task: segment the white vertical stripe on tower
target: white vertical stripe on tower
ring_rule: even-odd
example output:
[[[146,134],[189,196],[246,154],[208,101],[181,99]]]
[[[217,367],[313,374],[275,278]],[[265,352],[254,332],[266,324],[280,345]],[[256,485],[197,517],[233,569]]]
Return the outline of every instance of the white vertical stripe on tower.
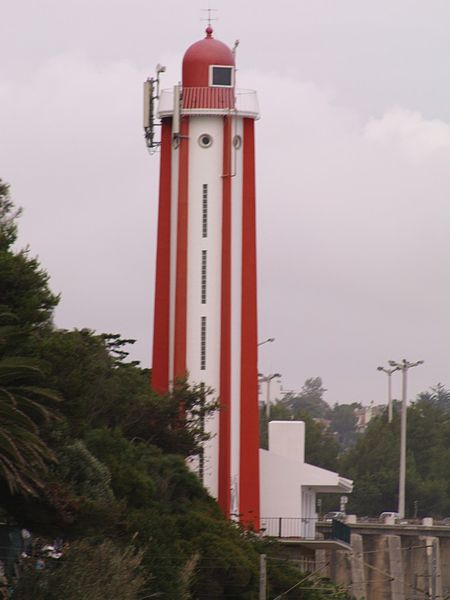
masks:
[[[170,297],[169,320],[169,385],[174,380],[174,365],[175,321],[175,304],[176,272],[177,235],[178,215],[178,192],[179,170],[179,149],[172,146],[171,167],[171,225],[170,248]]]
[[[219,116],[191,116],[189,124],[189,176],[188,189],[189,197],[188,220],[187,331],[187,366],[190,382],[195,383],[203,382],[214,389],[216,399],[220,388],[220,328],[221,306],[221,259],[222,213],[223,135],[223,119]],[[206,430],[213,436],[205,445],[205,457],[204,484],[215,498],[218,494],[218,427],[219,415],[215,414],[205,425]],[[206,304],[201,303],[201,284],[202,249],[207,251],[207,283]],[[208,184],[208,218],[207,237],[203,237],[203,184]],[[202,317],[206,317],[206,368],[201,370],[201,327]],[[212,136],[212,144],[205,148],[198,143],[202,133]]]
[[[240,446],[240,381],[241,359],[241,304],[242,300],[241,291],[242,255],[242,176],[243,160],[242,145],[237,149],[232,145],[232,170],[234,175],[232,179],[232,222],[231,249],[232,254],[231,265],[231,483],[232,487],[231,500],[231,514],[238,514],[239,498],[239,468]],[[233,120],[232,132],[233,138],[238,135],[242,140],[243,132],[242,118],[236,116]]]

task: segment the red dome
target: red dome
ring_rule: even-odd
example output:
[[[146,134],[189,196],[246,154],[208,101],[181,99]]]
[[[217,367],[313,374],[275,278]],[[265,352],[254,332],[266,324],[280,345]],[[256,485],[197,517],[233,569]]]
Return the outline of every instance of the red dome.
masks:
[[[185,53],[183,60],[182,77],[183,87],[207,87],[209,84],[209,69],[210,65],[229,66],[234,66],[235,64],[233,53],[227,45],[213,38],[212,37],[212,29],[209,25],[206,30],[206,37],[190,46]]]

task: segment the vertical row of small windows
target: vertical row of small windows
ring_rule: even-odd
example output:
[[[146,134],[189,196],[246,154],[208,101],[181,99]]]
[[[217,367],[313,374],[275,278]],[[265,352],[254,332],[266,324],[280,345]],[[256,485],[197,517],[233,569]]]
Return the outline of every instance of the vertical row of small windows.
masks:
[[[202,433],[206,432],[205,431],[205,385],[202,381],[200,384],[200,428]],[[199,455],[199,470],[198,474],[201,482],[204,483],[205,459],[205,455],[204,446],[202,445]]]
[[[202,238],[207,238],[208,234],[208,184],[202,184]],[[207,294],[207,251],[202,249],[201,260],[201,304],[206,304]],[[201,316],[200,349],[200,369],[205,371],[206,367],[206,316]]]
[[[208,234],[208,185],[203,183],[202,190],[202,238],[206,238]]]
[[[206,316],[201,316],[201,328],[200,361],[200,369],[205,371],[206,367]]]
[[[207,292],[207,251],[202,249],[201,266],[201,304],[206,304]]]

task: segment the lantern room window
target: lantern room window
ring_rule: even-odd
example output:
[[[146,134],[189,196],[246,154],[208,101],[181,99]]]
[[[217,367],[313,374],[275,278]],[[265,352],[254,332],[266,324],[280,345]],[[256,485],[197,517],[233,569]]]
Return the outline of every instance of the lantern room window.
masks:
[[[233,87],[234,81],[234,66],[220,66],[210,65],[210,86],[215,87]]]

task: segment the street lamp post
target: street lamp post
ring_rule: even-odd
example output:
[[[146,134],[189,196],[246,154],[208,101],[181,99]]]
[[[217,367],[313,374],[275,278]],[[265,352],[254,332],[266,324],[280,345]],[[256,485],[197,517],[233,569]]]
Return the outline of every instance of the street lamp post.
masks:
[[[269,419],[270,411],[270,384],[271,380],[277,377],[281,377],[280,373],[277,373],[266,376],[259,374],[260,380],[261,382],[265,382],[267,386],[266,393],[266,412],[267,420]],[[258,347],[263,345],[267,343],[271,343],[275,341],[275,337],[270,337],[258,343]]]
[[[265,341],[258,342],[257,346],[265,345],[263,344],[274,342],[275,340],[275,338],[271,337],[264,340]]]
[[[385,368],[385,367],[380,366],[376,368],[378,369],[376,370],[381,371],[388,375],[388,422],[391,423],[392,421],[393,414],[392,405],[392,397],[391,378],[392,374],[396,371],[400,369],[397,367],[390,369]]]
[[[406,433],[407,429],[406,425],[407,417],[407,373],[410,368],[421,365],[425,361],[421,360],[414,362],[410,362],[404,359],[399,363],[392,360],[388,362],[391,367],[402,371],[402,398],[401,421],[400,450],[399,488],[398,499],[398,512],[400,520],[405,518],[405,493],[406,471]]]
[[[260,380],[261,382],[265,382],[267,386],[266,389],[266,414],[267,420],[269,420],[270,414],[270,390],[272,378],[273,379],[281,377],[281,373],[276,373],[265,376],[261,374],[260,375]]]

